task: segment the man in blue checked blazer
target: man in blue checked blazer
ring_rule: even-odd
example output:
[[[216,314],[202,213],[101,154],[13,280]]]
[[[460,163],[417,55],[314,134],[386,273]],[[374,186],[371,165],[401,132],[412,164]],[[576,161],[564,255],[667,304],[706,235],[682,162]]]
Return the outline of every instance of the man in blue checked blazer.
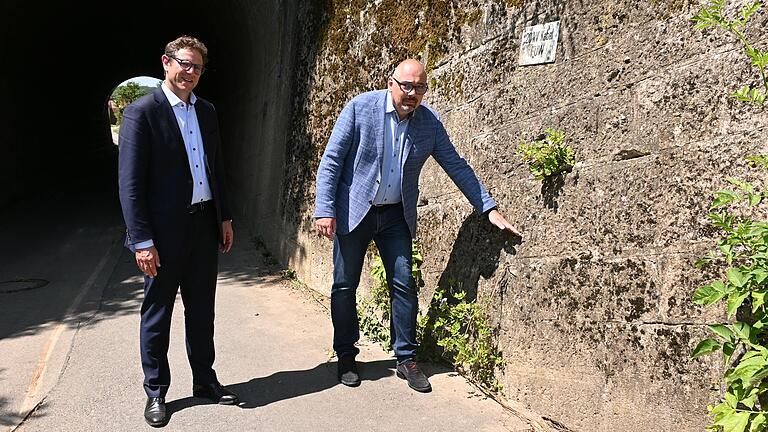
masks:
[[[422,392],[431,392],[431,385],[416,363],[416,320],[418,308],[416,285],[412,275],[411,244],[416,232],[418,181],[421,170],[428,157],[433,156],[478,212],[487,214],[491,223],[516,235],[521,235],[496,209],[496,204],[465,160],[457,153],[436,113],[420,103],[428,88],[424,67],[417,60],[409,59],[399,64],[387,82],[388,89],[364,93],[354,98],[343,110],[335,125],[318,169],[315,216],[318,233],[333,240],[334,280],[331,292],[331,309],[334,332],[333,345],[338,357],[338,378],[343,385],[356,386],[360,384],[355,358],[359,351],[355,345],[359,338],[359,325],[356,312],[356,290],[359,283],[365,253],[371,240],[375,241],[385,267],[392,300],[392,326],[394,330],[394,351],[397,358],[397,375],[406,380],[412,389]]]

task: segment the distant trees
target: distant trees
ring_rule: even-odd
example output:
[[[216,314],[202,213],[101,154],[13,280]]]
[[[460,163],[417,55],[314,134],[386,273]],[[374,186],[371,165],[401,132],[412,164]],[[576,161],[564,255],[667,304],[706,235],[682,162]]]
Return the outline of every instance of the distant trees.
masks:
[[[124,85],[118,86],[113,92],[110,99],[114,102],[115,110],[115,115],[117,120],[117,124],[121,123],[123,110],[130,104],[153,89],[150,87],[145,87],[133,82],[129,82]]]

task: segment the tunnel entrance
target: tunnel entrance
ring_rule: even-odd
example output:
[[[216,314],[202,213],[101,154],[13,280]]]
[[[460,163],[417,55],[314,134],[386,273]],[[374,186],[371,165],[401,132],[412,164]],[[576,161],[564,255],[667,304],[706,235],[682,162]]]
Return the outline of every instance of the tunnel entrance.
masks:
[[[162,81],[161,79],[145,76],[140,76],[128,79],[115,86],[109,95],[105,103],[105,108],[107,113],[109,130],[113,144],[118,145],[119,129],[122,119],[124,109],[129,105],[161,85]]]
[[[14,353],[0,362],[0,372],[15,364],[36,365],[41,351],[46,349],[47,329],[79,325],[101,307],[98,288],[102,273],[109,277],[110,260],[132,259],[122,247],[125,230],[118,200],[117,175],[118,148],[112,141],[106,102],[117,83],[134,76],[158,76],[162,73],[161,58],[166,43],[184,34],[195,36],[209,47],[209,65],[194,93],[217,106],[224,166],[230,206],[240,227],[248,226],[244,220],[261,220],[278,212],[287,133],[291,115],[295,42],[296,1],[173,2],[140,0],[132,2],[68,3],[4,0],[0,4],[0,45],[3,57],[0,73],[0,238],[0,336],[0,351]],[[32,370],[17,374],[3,387],[17,392],[0,394],[0,420],[21,421],[19,406],[24,408]],[[137,313],[133,308],[141,294],[140,285],[117,303],[106,305],[101,314]]]
[[[167,42],[183,34],[194,35],[209,47],[209,68],[196,90],[196,94],[214,103],[219,114],[227,176],[234,189],[230,196],[236,200],[253,196],[254,190],[238,190],[237,186],[252,183],[243,175],[260,170],[248,156],[264,146],[273,146],[258,163],[281,169],[285,140],[265,138],[281,137],[290,113],[290,73],[294,46],[292,32],[296,14],[294,2],[268,1],[255,3],[235,1],[212,4],[204,1],[176,2],[138,0],[129,4],[108,2],[84,5],[10,0],[0,3],[0,42],[4,56],[3,66],[0,70],[0,146],[3,155],[0,182],[11,187],[0,188],[0,211],[14,202],[45,191],[73,177],[90,176],[94,183],[116,185],[114,169],[94,170],[94,166],[115,165],[116,155],[109,129],[103,126],[110,123],[104,100],[118,82],[130,76],[157,76],[161,71],[160,57]],[[246,154],[246,164],[234,163]],[[278,182],[265,187],[279,187]]]

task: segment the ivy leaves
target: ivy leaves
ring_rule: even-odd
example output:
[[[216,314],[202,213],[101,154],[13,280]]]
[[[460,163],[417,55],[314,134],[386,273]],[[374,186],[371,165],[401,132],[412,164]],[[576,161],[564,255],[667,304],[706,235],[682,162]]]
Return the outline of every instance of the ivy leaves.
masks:
[[[766,294],[768,290],[768,221],[755,221],[743,215],[762,203],[765,193],[759,191],[750,183],[731,178],[727,180],[737,190],[725,189],[715,192],[708,216],[711,224],[720,230],[723,236],[717,245],[717,249],[698,261],[695,266],[700,267],[719,261],[725,264],[725,277],[698,288],[693,295],[693,302],[702,305],[713,305],[725,299],[728,319],[733,319],[741,309],[744,313],[735,322],[708,326],[716,337],[702,340],[691,353],[694,358],[722,351],[724,364],[728,367],[723,377],[727,389],[718,405],[708,407],[713,421],[707,430],[713,432],[759,432],[768,430],[768,385],[764,382],[768,374],[768,316],[766,312]],[[751,45],[744,36],[744,30],[749,20],[762,6],[761,1],[752,1],[741,8],[737,18],[730,19],[724,15],[725,0],[714,0],[693,17],[694,29],[722,28],[741,42],[751,65],[757,69],[764,88],[743,86],[731,96],[740,101],[763,107],[768,93],[768,79],[765,72],[768,67],[768,53]],[[768,154],[747,157],[753,167],[768,168]]]
[[[721,27],[727,30],[739,29],[743,29],[750,17],[756,13],[762,5],[760,1],[754,1],[745,5],[739,12],[739,18],[731,20],[727,19],[724,15],[725,4],[725,0],[714,0],[708,5],[701,9],[697,15],[691,19],[695,22],[694,29],[701,30],[711,27]]]
[[[744,86],[732,94],[733,97],[740,101],[745,102],[752,103],[756,105],[764,105],[766,98],[766,92],[761,91],[757,88],[753,88],[749,86]]]

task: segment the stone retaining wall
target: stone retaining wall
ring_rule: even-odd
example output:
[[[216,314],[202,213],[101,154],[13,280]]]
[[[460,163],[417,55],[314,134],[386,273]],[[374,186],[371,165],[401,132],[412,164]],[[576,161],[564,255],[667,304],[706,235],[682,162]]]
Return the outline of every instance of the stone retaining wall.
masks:
[[[269,244],[310,286],[327,293],[331,282],[331,245],[311,231],[315,171],[336,116],[347,101],[361,91],[384,87],[387,73],[405,56],[422,56],[429,68],[432,89],[425,100],[440,112],[453,141],[498,202],[503,213],[525,233],[521,244],[499,233],[477,215],[435,162],[429,161],[421,177],[418,239],[423,247],[426,287],[420,295],[425,306],[437,285],[453,279],[487,308],[492,323],[497,326],[506,367],[499,373],[507,396],[577,431],[699,431],[706,422],[706,405],[717,399],[721,372],[718,358],[689,361],[689,353],[706,332],[702,324],[725,319],[723,310],[695,308],[689,300],[694,289],[708,279],[692,265],[714,242],[705,217],[712,192],[724,186],[724,177],[745,174],[744,155],[767,151],[768,112],[735,102],[727,94],[756,78],[738,45],[721,32],[693,30],[690,19],[699,7],[687,1],[429,1],[403,4],[394,0],[371,1],[315,2],[301,10],[294,117],[287,158],[280,220],[269,227],[279,227],[279,240]],[[561,183],[544,185],[531,177],[515,150],[519,143],[537,138],[549,126],[565,132],[579,162]],[[516,67],[522,28],[558,19],[562,22],[555,64]],[[765,47],[768,13],[764,10],[753,19],[749,34]]]

